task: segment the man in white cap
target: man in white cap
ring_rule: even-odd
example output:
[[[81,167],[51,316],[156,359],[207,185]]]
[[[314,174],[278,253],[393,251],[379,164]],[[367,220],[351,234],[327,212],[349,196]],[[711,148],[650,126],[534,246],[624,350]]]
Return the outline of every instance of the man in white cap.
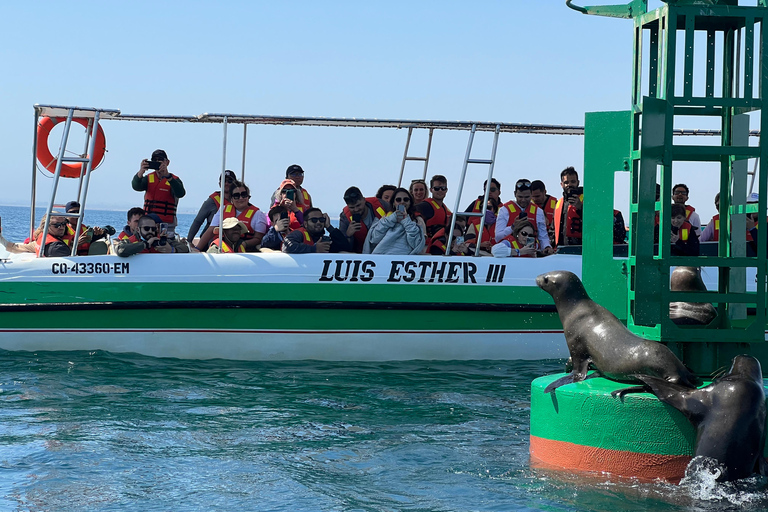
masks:
[[[209,253],[233,253],[237,252],[244,253],[246,250],[242,238],[243,234],[248,233],[248,227],[241,221],[234,217],[225,218],[222,224],[223,232],[223,236],[214,240],[206,252]],[[215,234],[220,230],[217,226],[214,230]]]

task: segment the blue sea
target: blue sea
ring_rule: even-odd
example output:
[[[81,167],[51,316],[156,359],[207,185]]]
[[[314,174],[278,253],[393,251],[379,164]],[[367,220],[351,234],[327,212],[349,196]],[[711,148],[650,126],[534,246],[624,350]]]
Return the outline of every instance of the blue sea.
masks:
[[[103,352],[0,352],[0,511],[207,511],[211,510],[328,511],[746,511],[768,510],[765,479],[756,478],[738,485],[646,483],[599,474],[575,474],[534,469],[529,465],[530,382],[538,376],[562,371],[564,361],[422,361],[379,363],[299,361],[292,362],[190,361]],[[28,209],[0,206],[4,237],[18,242],[27,235]],[[123,227],[123,212],[88,211],[87,224]],[[193,215],[180,215],[178,232],[185,233]]]

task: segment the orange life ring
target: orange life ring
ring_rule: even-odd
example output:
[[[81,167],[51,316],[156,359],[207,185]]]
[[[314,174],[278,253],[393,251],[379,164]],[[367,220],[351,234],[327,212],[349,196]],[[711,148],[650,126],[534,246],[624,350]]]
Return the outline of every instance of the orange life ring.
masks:
[[[57,158],[52,155],[48,146],[48,138],[55,125],[61,122],[65,122],[66,118],[61,117],[57,118],[45,117],[39,120],[37,132],[38,137],[37,154],[37,158],[44,168],[54,174],[57,163]],[[102,127],[98,125],[92,163],[92,169],[94,169],[100,164],[104,157],[106,144],[105,137]],[[84,163],[68,163],[64,162],[61,166],[60,176],[71,178],[80,178]],[[89,120],[80,118],[73,118],[72,121],[76,122],[87,128]]]

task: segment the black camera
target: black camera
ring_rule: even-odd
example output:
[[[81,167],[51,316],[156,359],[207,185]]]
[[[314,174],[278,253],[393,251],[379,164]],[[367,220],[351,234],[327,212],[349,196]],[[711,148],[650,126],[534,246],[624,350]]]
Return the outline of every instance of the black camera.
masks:
[[[280,213],[280,217],[278,217],[282,220],[283,219],[288,219],[289,217],[289,213],[286,211],[284,211]]]
[[[107,234],[110,236],[114,236],[116,232],[116,229],[113,227],[109,225],[106,225],[102,227],[102,228],[106,234]]]
[[[570,198],[573,197],[577,197],[583,194],[583,187],[569,187],[564,190],[563,196],[566,201]]]
[[[159,170],[160,166],[162,162],[158,161],[151,161],[150,159],[148,168],[154,170]]]

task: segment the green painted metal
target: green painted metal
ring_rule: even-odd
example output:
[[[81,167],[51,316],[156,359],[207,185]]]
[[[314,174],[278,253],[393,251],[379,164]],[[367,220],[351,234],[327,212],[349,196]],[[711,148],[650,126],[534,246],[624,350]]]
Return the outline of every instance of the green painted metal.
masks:
[[[631,18],[647,11],[647,0],[633,0],[627,4],[619,5],[589,6],[578,6],[573,4],[571,0],[566,0],[566,5],[572,9],[576,10],[584,14],[620,18]]]
[[[633,103],[630,118],[628,159],[630,174],[630,235],[627,325],[634,333],[666,343],[695,371],[703,375],[729,363],[732,356],[746,351],[768,362],[768,345],[765,341],[766,313],[766,241],[757,244],[757,257],[746,256],[745,213],[751,211],[766,212],[768,173],[767,145],[750,146],[747,135],[751,127],[768,134],[768,113],[763,107],[763,84],[768,77],[768,66],[761,65],[766,43],[763,27],[768,14],[765,0],[755,6],[739,6],[737,1],[671,0],[651,13],[633,4],[601,7],[614,13],[625,12],[634,17]],[[653,246],[657,215],[661,226],[670,226],[670,198],[676,169],[680,162],[702,162],[719,169],[721,217],[718,256],[696,257],[671,256],[668,242]],[[683,116],[706,116],[718,119],[723,133],[719,145],[677,144],[672,131]],[[679,265],[713,267],[718,272],[718,289],[710,292],[672,292],[669,288],[670,269]],[[669,303],[679,301],[715,303],[719,316],[707,327],[677,326],[669,318]],[[598,181],[610,179],[611,172],[599,164],[600,132],[619,125],[607,118],[595,118],[596,126],[587,126],[585,142],[585,183],[592,183],[595,168]],[[758,191],[761,198],[756,206],[745,206],[747,191],[747,160],[751,158],[759,158]],[[616,270],[592,255],[585,257],[584,277],[594,283],[600,271],[617,283]],[[585,217],[585,236],[608,236],[607,220],[595,222],[595,232],[590,231]],[[750,267],[757,272],[756,292],[746,292],[745,274]],[[586,14],[609,15],[594,7],[576,8]],[[607,291],[600,302],[611,304],[611,294]],[[749,112],[759,126],[750,126]],[[656,197],[657,182],[660,186],[660,201]],[[585,250],[597,241],[585,241]]]

